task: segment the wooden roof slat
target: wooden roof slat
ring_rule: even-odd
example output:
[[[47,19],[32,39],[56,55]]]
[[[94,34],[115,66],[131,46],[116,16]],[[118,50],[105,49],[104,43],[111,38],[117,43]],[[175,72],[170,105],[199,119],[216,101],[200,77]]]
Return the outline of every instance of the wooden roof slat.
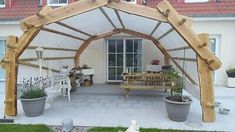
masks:
[[[36,68],[38,68],[40,66],[38,65],[26,62],[19,61],[19,64],[31,67]],[[47,70],[52,70],[50,71],[59,73],[60,71],[55,69],[51,69],[47,67],[43,66],[42,65],[42,69]]]
[[[187,46],[183,46],[185,47],[174,48],[170,49],[166,49],[166,51],[175,51],[187,49],[191,49],[191,47]]]
[[[152,32],[149,34],[152,36],[158,28],[162,22],[160,20],[156,25]]]
[[[171,28],[168,30],[163,34],[159,37],[158,38],[157,40],[159,40],[163,38],[173,31],[174,31],[174,28]]]
[[[61,35],[72,38],[83,41],[85,41],[85,39],[75,36],[68,34],[58,31],[51,29],[43,27],[42,26],[41,30],[53,33]]]
[[[86,35],[90,37],[94,35],[92,35],[90,34],[75,28],[66,24],[62,22],[54,22],[57,24],[72,30],[82,34]]]
[[[74,59],[74,57],[44,57],[43,60],[59,60],[70,59]],[[26,61],[37,61],[37,58],[21,58],[18,60],[23,62]]]
[[[68,51],[76,52],[78,50],[76,49],[62,48],[51,47],[47,47],[41,46],[41,48],[43,48],[45,50],[55,50]],[[40,46],[28,46],[27,49],[35,49],[39,47]]]
[[[174,60],[190,61],[195,62],[196,62],[196,58],[188,58],[174,57],[170,57]]]
[[[116,15],[119,21],[122,26],[123,29],[125,29],[125,26],[123,22],[119,13],[117,9],[114,9]]]
[[[99,8],[102,13],[113,27],[115,30],[117,28],[110,18],[102,7],[99,7]]]

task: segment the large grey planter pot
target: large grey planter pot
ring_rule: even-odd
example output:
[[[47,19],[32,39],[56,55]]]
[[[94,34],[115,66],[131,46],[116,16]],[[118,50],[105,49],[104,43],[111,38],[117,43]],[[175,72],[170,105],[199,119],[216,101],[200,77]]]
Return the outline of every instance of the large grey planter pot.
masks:
[[[46,99],[47,95],[46,96],[38,98],[30,99],[24,99],[20,98],[22,105],[24,111],[26,116],[31,117],[33,117],[41,115],[43,113]]]
[[[185,102],[182,102],[172,101],[168,99],[166,98],[168,97],[164,97],[164,99],[166,106],[166,110],[169,118],[174,121],[181,122],[186,121],[192,101],[191,99]]]

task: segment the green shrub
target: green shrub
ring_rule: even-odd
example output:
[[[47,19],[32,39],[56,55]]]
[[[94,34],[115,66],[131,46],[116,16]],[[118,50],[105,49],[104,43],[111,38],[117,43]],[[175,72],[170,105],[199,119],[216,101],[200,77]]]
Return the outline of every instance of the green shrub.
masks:
[[[172,93],[171,97],[173,100],[180,101],[180,102],[183,101],[182,93],[183,91],[184,86],[183,79],[175,68],[172,67],[167,70],[163,72],[164,76],[166,77],[167,81],[171,82],[172,84],[173,90],[172,88]]]
[[[235,68],[230,68],[225,71],[230,73],[232,72],[235,72]]]

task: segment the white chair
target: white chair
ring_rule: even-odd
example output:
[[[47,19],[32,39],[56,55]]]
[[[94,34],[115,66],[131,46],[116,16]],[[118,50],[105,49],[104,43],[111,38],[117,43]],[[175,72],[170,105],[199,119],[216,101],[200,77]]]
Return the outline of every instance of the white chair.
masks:
[[[63,95],[63,96],[68,96],[69,103],[70,101],[70,97],[71,83],[69,77],[66,75],[59,74],[54,76],[53,77],[52,86],[57,89],[57,94],[59,91],[59,93]],[[67,95],[66,94],[67,92]]]

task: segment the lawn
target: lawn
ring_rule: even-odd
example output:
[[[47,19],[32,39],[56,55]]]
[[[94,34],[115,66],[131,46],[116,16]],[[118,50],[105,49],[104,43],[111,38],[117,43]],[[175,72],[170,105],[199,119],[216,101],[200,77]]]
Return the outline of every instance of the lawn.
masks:
[[[128,128],[118,127],[94,127],[96,128],[92,128],[87,131],[89,132],[126,132],[124,131]],[[182,132],[182,130],[169,130],[171,129],[166,130],[162,129],[146,128],[140,128],[140,132]]]
[[[48,127],[45,125],[28,125],[12,124],[0,124],[0,132],[52,132],[52,130]]]

